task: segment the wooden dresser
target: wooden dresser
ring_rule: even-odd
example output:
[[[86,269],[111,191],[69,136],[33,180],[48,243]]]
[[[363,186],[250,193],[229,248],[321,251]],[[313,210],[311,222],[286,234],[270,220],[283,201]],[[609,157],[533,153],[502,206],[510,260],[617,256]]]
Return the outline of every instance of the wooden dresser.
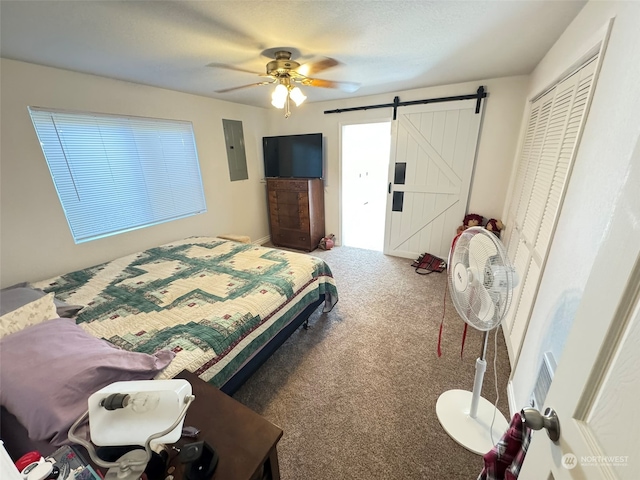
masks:
[[[271,240],[274,245],[311,251],[316,248],[321,238],[325,237],[324,200],[324,188],[322,179],[315,178],[311,179],[267,178],[268,203],[269,207]]]

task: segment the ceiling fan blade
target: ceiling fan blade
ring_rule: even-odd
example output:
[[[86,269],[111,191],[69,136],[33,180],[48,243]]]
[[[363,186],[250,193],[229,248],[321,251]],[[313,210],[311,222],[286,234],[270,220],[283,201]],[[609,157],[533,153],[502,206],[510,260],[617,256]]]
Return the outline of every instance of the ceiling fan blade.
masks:
[[[219,68],[236,71],[253,74],[256,75],[263,75],[261,73],[237,67],[230,65],[219,63],[215,63],[215,62],[207,65],[205,66],[210,67]]]
[[[220,90],[216,90],[215,93],[225,93],[250,87],[259,86],[271,84],[273,82],[258,82],[260,83],[255,83],[241,86],[224,89]]]
[[[332,58],[324,57],[326,58],[313,62],[309,62],[302,65],[294,70],[299,74],[307,77],[313,75],[330,68],[335,66],[339,64],[339,62]]]
[[[359,83],[349,82],[341,82],[325,80],[313,78],[305,78],[300,82],[304,85],[315,87],[327,88],[331,88],[338,89],[342,91],[351,93],[357,91],[361,85]]]

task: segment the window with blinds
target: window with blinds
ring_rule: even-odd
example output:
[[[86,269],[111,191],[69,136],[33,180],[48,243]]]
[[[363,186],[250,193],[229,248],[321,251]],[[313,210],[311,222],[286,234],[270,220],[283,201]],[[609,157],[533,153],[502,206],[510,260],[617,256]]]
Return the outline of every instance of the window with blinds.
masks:
[[[514,292],[514,301],[503,325],[508,333],[512,354],[517,357],[527,328],[552,240],[565,192],[593,89],[593,84],[598,58],[594,57],[573,74],[559,83],[532,103],[521,149],[514,186],[508,205],[507,228],[504,238],[508,255],[517,272],[520,281]]]
[[[63,112],[30,107],[29,111],[75,243],[80,243],[193,215],[207,212],[192,124],[189,122],[85,113]]]

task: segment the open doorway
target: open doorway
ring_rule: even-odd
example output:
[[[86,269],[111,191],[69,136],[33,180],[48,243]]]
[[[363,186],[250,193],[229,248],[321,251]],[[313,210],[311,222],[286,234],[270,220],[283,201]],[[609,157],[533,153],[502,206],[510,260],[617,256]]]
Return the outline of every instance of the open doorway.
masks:
[[[385,122],[347,125],[342,125],[342,189],[341,193],[342,223],[342,237],[341,241],[343,245],[372,250],[383,251],[384,243],[386,200],[391,134],[391,122]]]

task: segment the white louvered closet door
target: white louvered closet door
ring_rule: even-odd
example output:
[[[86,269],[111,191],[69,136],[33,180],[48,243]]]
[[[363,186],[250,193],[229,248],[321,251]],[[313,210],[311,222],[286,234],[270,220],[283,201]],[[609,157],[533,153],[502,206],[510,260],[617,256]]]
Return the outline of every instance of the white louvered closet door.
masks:
[[[533,307],[560,210],[592,92],[592,86],[598,58],[593,58],[578,71],[558,84],[532,104],[525,134],[513,191],[509,203],[510,207],[507,219],[507,228],[504,239],[508,254],[519,276],[519,283],[514,292],[514,301],[503,324],[509,346],[510,357],[514,365],[518,356]]]

